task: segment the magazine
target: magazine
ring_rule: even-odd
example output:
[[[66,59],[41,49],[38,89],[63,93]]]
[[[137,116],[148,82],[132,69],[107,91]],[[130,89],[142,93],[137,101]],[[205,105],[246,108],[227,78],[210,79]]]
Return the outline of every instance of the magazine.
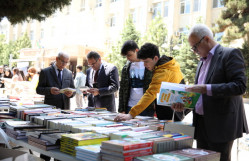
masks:
[[[68,91],[75,92],[76,90],[77,89],[69,88],[63,88],[65,89],[60,89],[59,93],[60,91],[60,93],[64,93]]]
[[[159,96],[157,99],[157,104],[160,105],[170,106],[171,105],[178,102],[184,104],[185,108],[188,108],[193,109],[195,106],[200,96],[200,94],[198,93],[190,92],[186,92],[185,88],[189,86],[188,85],[172,83],[164,82],[162,82],[160,91]]]

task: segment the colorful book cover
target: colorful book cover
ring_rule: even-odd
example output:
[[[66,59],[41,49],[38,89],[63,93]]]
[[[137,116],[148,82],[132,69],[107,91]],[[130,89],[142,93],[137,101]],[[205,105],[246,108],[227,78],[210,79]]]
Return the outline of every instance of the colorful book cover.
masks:
[[[166,82],[162,82],[160,91],[159,96],[157,100],[157,104],[162,105],[169,106],[176,102],[183,103],[186,108],[194,108],[201,94],[192,92],[187,92],[186,93],[185,88],[189,86],[182,84],[170,83]]]
[[[194,159],[192,158],[187,157],[180,155],[169,153],[161,153],[159,154],[155,154],[146,156],[138,157],[137,156],[136,161],[194,161]]]

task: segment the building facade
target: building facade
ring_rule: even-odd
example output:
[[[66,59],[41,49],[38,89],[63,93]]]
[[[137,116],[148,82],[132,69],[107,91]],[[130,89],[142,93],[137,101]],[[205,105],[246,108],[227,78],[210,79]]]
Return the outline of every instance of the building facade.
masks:
[[[145,34],[149,25],[154,18],[159,14],[163,17],[168,29],[168,37],[177,36],[182,32],[187,32],[187,26],[192,27],[201,16],[204,23],[209,26],[212,27],[219,16],[221,11],[225,7],[221,4],[221,0],[72,0],[71,5],[66,7],[61,11],[57,11],[54,15],[41,22],[34,20],[24,23],[18,24],[13,26],[8,21],[3,20],[0,25],[0,33],[6,35],[7,41],[12,40],[16,40],[26,32],[27,32],[32,43],[32,50],[42,50],[39,60],[43,60],[45,62],[38,65],[41,68],[48,66],[50,62],[54,60],[57,52],[62,50],[68,52],[71,58],[71,65],[84,64],[86,54],[91,50],[95,50],[99,51],[103,54],[109,52],[112,45],[120,39],[120,34],[129,15],[131,15],[137,30],[143,35]],[[75,67],[70,67],[74,70]],[[30,52],[28,49],[26,52]]]

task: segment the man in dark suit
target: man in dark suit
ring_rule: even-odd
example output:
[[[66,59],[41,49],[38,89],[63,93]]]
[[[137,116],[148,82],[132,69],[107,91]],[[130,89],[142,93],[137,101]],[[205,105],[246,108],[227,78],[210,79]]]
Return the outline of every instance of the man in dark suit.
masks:
[[[56,62],[49,67],[46,68],[40,71],[39,82],[36,91],[38,94],[45,95],[45,99],[44,103],[47,104],[56,106],[57,108],[66,109],[70,109],[70,98],[71,98],[76,94],[70,91],[67,91],[63,94],[58,91],[61,89],[70,87],[71,88],[75,88],[73,79],[71,71],[65,68],[66,66],[69,62],[69,57],[66,53],[60,52],[56,58]]]
[[[112,111],[114,112],[116,111],[115,102],[115,97],[114,93],[118,90],[119,86],[119,80],[118,71],[116,67],[116,66],[106,63],[102,63],[100,55],[96,52],[92,51],[88,53],[87,58],[88,64],[91,68],[90,67],[87,71],[86,84],[90,89],[86,91],[90,93],[88,97],[88,106],[97,107],[102,107],[107,108],[108,111]]]
[[[235,139],[242,137],[243,133],[248,133],[248,128],[244,109],[242,96],[246,89],[245,63],[241,52],[237,49],[223,47],[214,41],[212,31],[205,25],[199,25],[194,26],[190,31],[188,40],[193,52],[198,54],[201,58],[197,68],[195,85],[185,89],[190,92],[196,92],[202,94],[197,103],[193,112],[193,124],[195,127],[195,138],[197,141],[197,148],[201,148],[216,151],[221,153],[221,161],[231,161],[231,149]],[[174,110],[181,111],[183,108],[183,104],[177,103],[171,106]]]

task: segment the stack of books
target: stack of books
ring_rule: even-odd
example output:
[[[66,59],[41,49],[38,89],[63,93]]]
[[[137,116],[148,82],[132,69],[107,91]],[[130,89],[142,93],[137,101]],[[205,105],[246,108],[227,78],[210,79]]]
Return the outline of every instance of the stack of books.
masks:
[[[112,160],[119,161],[124,161],[122,160],[128,161],[132,161],[134,157],[140,156],[151,155],[152,153],[152,149],[153,143],[152,141],[148,141],[136,139],[132,139],[128,138],[127,139],[121,140],[117,140],[103,141],[101,145],[101,150],[102,160],[107,160],[114,161]]]
[[[194,159],[192,158],[186,157],[181,155],[170,153],[159,153],[161,154],[156,154],[144,156],[138,157],[135,158],[134,161],[194,161]]]
[[[0,113],[9,113],[10,104],[10,100],[7,98],[0,98]]]
[[[41,139],[39,139],[30,135],[29,137],[28,135],[28,142],[29,144],[39,148],[46,151],[54,149],[58,149],[60,146],[61,145],[51,143],[48,141]]]
[[[80,160],[87,161],[99,161],[101,160],[100,155],[100,144],[97,144],[95,145],[79,146],[75,147],[76,153],[76,158]]]
[[[184,156],[191,158],[192,158],[196,161],[219,161],[220,159],[220,153],[214,151],[202,149],[187,148],[189,149],[183,149],[175,151],[172,151],[169,153],[176,154]]]
[[[78,146],[88,145],[99,144],[103,141],[105,141],[109,140],[109,137],[106,135],[95,133],[89,132],[85,132],[87,133],[82,133],[68,134],[62,135],[61,142],[60,152],[61,151],[67,153],[71,155],[76,156],[76,152],[75,147]]]

